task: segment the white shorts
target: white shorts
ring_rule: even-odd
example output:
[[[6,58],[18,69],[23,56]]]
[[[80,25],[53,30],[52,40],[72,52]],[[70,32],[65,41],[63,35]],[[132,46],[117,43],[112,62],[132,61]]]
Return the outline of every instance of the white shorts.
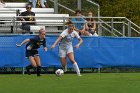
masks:
[[[62,57],[66,57],[67,54],[73,52],[73,48],[74,47],[70,46],[66,48],[61,47],[63,46],[59,46],[59,56]]]

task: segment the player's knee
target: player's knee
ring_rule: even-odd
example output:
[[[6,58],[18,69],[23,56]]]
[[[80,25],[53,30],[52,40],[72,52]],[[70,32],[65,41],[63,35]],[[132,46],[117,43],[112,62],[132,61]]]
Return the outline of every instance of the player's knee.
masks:
[[[36,68],[38,66],[36,64],[32,64],[34,65],[32,66]]]

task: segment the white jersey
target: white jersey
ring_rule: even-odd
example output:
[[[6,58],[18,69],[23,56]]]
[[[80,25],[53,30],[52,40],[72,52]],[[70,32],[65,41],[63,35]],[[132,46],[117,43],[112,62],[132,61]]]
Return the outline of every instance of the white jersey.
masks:
[[[62,41],[61,39],[60,45],[67,46],[68,45],[72,45],[73,38],[75,37],[80,38],[79,34],[74,30],[72,33],[68,33],[68,29],[65,30],[59,35],[62,36]]]
[[[62,57],[66,57],[67,54],[73,52],[72,42],[74,37],[80,38],[79,34],[75,31],[71,32],[73,33],[68,33],[68,29],[65,30],[59,35],[62,36],[62,40],[60,41],[59,52],[59,56]]]

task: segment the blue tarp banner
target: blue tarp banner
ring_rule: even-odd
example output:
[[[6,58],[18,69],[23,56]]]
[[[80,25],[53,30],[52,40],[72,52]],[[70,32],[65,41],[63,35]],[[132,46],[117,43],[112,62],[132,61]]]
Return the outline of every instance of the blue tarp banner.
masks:
[[[126,66],[140,67],[140,59],[139,55],[140,51],[140,38],[127,38],[105,37],[82,37],[83,41],[83,43],[78,49],[74,49],[74,51],[75,59],[78,64],[80,68],[94,68],[111,67],[115,66],[119,67]],[[25,57],[25,46],[26,44],[21,47],[16,47],[17,42],[18,43],[21,43],[24,39],[29,38],[33,37],[32,36],[26,35],[15,35],[11,36],[0,36],[0,67],[24,67],[28,65],[30,63],[29,62]],[[58,44],[52,51],[50,48],[51,46],[57,38],[57,36],[46,36],[46,44],[48,48],[48,51],[46,52],[45,53],[42,47],[39,50],[40,57],[41,59],[41,63],[43,67],[59,67],[61,66],[58,54]],[[72,68],[72,65],[68,59],[67,58],[68,67]],[[75,44],[79,41],[75,38],[73,42],[73,45],[77,45]]]

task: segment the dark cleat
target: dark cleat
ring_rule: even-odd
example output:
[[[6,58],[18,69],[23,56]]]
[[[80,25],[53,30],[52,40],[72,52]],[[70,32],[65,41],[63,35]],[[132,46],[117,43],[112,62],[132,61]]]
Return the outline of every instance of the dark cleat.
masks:
[[[26,68],[27,74],[30,75],[31,75],[30,69],[27,67]]]
[[[40,77],[42,75],[38,74],[37,73],[37,77]]]

